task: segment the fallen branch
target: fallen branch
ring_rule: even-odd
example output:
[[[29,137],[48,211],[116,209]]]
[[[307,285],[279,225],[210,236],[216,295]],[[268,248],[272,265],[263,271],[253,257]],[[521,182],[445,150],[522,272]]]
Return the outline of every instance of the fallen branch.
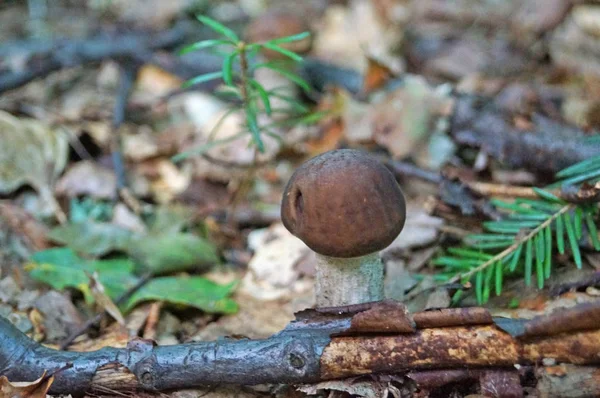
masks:
[[[18,55],[28,60],[23,70],[0,70],[0,93],[19,87],[35,79],[44,77],[53,72],[66,68],[70,68],[80,65],[100,62],[109,59],[127,59],[145,63],[155,59],[153,53],[161,49],[170,49],[183,43],[193,30],[192,24],[185,22],[181,22],[171,29],[166,31],[157,33],[137,32],[118,35],[112,35],[102,34],[95,37],[84,39],[62,39],[54,41],[25,41],[6,44],[0,47],[0,59],[7,59],[12,56]]]
[[[514,365],[538,365],[546,358],[551,358],[557,363],[576,365],[600,365],[600,322],[590,322],[598,317],[600,303],[566,310],[531,321],[500,318],[493,319],[483,308],[447,309],[409,315],[402,304],[390,300],[366,305],[340,308],[338,312],[307,310],[297,314],[297,319],[281,332],[265,340],[239,340],[227,339],[170,346],[156,346],[151,340],[133,339],[126,348],[106,348],[93,352],[69,352],[52,350],[35,342],[20,332],[4,318],[0,318],[0,375],[7,376],[10,381],[29,381],[37,379],[46,371],[52,372],[58,370],[50,392],[64,394],[105,389],[120,390],[142,389],[149,390],[179,389],[221,383],[253,385],[267,383],[307,383],[372,374],[395,374],[405,372],[424,379],[425,371],[478,369],[487,371],[478,373],[482,389],[486,380],[507,379],[514,390]],[[543,336],[533,336],[531,325],[547,325]],[[551,331],[555,324],[561,330]]]

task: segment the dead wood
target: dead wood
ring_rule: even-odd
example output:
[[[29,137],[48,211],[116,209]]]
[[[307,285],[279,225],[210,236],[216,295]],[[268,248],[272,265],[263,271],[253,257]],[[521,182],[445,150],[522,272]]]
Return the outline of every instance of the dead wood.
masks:
[[[13,381],[32,381],[45,372],[57,372],[50,391],[54,393],[71,393],[97,390],[165,390],[223,383],[250,385],[268,383],[306,383],[371,374],[400,374],[408,372],[414,376],[420,372],[440,370],[447,372],[471,370],[481,372],[466,374],[471,377],[476,374],[482,388],[501,379],[509,392],[515,390],[514,366],[537,365],[550,358],[555,362],[570,365],[600,365],[600,328],[581,330],[581,326],[573,322],[573,328],[561,327],[560,334],[532,336],[527,325],[552,324],[568,325],[573,312],[584,318],[588,312],[595,314],[600,304],[589,305],[527,321],[515,319],[492,318],[484,308],[471,308],[440,310],[409,315],[402,304],[390,300],[354,309],[342,308],[339,312],[307,310],[299,313],[297,319],[281,332],[265,340],[230,339],[157,347],[151,340],[133,339],[126,348],[105,348],[92,352],[70,352],[53,350],[31,340],[4,319],[0,317],[0,373]],[[402,324],[417,326],[402,333],[385,325],[385,316],[390,311],[406,320]],[[552,381],[545,381],[544,389],[552,388]],[[392,327],[400,321],[388,317]]]

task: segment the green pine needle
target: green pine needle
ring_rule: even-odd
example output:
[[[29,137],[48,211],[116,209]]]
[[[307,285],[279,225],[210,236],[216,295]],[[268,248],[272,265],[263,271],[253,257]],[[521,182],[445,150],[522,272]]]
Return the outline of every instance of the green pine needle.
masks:
[[[592,183],[600,179],[600,155],[574,165],[563,170],[557,174],[558,181],[545,189],[533,188],[539,199],[517,198],[512,204],[495,198],[489,202],[505,214],[504,218],[498,221],[488,221],[483,223],[484,233],[468,235],[463,241],[466,247],[448,249],[448,254],[434,259],[433,264],[444,268],[443,274],[456,273],[445,283],[472,282],[477,302],[481,304],[487,302],[492,288],[498,296],[502,293],[505,274],[518,274],[523,276],[526,285],[531,285],[534,271],[538,288],[543,288],[552,271],[554,250],[562,255],[568,253],[577,267],[582,269],[582,255],[579,247],[580,241],[586,237],[591,243],[596,251],[600,251],[600,242],[596,220],[599,209],[597,203],[585,204],[570,203],[552,193],[548,189],[576,183]],[[459,290],[453,296],[452,303],[456,304],[464,295],[464,290]]]

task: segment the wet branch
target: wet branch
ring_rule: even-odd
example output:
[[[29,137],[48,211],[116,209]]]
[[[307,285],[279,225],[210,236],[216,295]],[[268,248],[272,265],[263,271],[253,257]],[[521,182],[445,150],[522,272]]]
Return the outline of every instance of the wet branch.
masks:
[[[525,368],[540,364],[544,358],[551,358],[559,364],[580,365],[599,365],[600,339],[600,303],[587,304],[529,321],[493,317],[483,308],[448,309],[409,314],[402,304],[388,300],[365,306],[342,308],[338,311],[305,310],[281,332],[265,340],[232,339],[167,346],[156,346],[151,340],[133,339],[126,348],[105,348],[92,352],[70,352],[53,350],[36,343],[20,332],[4,318],[0,318],[0,375],[7,376],[10,381],[33,381],[45,372],[57,372],[50,391],[63,394],[106,389],[121,391],[134,389],[155,390],[178,389],[223,383],[250,385],[268,383],[312,383],[339,378],[355,377],[366,374],[403,374],[418,380],[423,388],[433,388],[447,378],[449,383],[457,377],[477,379],[482,389],[489,383],[497,385],[500,379],[510,392],[519,387],[526,376],[515,371],[514,365],[518,364]]]

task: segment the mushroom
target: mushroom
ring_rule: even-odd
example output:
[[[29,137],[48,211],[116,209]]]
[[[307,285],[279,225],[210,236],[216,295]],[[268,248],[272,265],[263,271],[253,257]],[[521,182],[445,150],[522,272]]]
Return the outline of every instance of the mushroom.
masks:
[[[381,164],[364,152],[358,150],[342,149],[327,152],[307,161],[296,170],[286,186],[282,203],[281,213],[284,226],[317,254],[315,295],[317,307],[341,306],[383,300],[383,288],[384,268],[378,252],[389,245],[401,233],[405,220],[405,202],[403,194],[391,172]]]

